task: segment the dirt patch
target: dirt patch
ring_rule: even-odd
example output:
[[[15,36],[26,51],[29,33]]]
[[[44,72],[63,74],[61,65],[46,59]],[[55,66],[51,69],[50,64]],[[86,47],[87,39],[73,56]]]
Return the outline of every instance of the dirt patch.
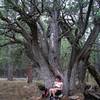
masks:
[[[37,87],[33,84],[27,84],[26,81],[15,81],[17,80],[14,81],[0,80],[0,100],[29,100],[29,98],[35,95],[35,96],[40,94],[36,94],[38,93],[38,91]]]

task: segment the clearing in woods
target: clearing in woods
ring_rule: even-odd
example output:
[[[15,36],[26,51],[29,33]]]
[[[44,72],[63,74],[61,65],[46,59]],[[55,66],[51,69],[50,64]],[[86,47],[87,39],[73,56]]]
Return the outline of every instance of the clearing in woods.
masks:
[[[23,81],[21,80],[8,81],[6,80],[0,80],[0,100],[29,100],[29,98],[35,95],[36,97],[38,89],[36,88],[37,87],[32,84],[27,84],[27,83],[24,79]]]

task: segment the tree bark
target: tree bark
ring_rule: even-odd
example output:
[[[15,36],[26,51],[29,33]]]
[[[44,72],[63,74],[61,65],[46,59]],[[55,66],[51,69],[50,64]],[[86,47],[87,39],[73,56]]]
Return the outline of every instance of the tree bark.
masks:
[[[100,88],[100,74],[98,70],[97,70],[95,66],[94,66],[89,63],[88,66],[89,73],[92,75],[99,86]]]
[[[47,61],[43,55],[41,49],[37,46],[39,45],[34,45],[34,42],[31,48],[30,44],[26,46],[27,50],[26,52],[28,57],[33,61],[31,62],[34,62],[38,65],[36,65],[39,71],[39,73],[38,73],[40,77],[40,79],[44,80],[45,85],[48,89],[49,88],[52,86],[52,83],[54,79],[53,75],[50,69],[49,68],[50,66]],[[30,50],[30,52],[27,51]]]
[[[27,78],[27,83],[32,83],[33,77],[33,71],[32,73],[33,69],[32,71],[32,65],[28,65],[26,72],[27,70],[27,76],[28,80]]]
[[[8,80],[11,81],[13,80],[13,66],[10,64],[8,64]]]
[[[13,66],[12,62],[11,53],[12,51],[11,50],[12,46],[8,46],[8,56],[9,58],[7,62],[7,67],[8,71],[7,69],[8,75],[8,77],[7,77],[9,81],[12,81],[13,79]]]
[[[54,8],[51,14],[50,23],[50,31],[49,35],[50,33],[49,46],[49,58],[48,56],[49,62],[55,72],[55,75],[59,75],[62,76],[61,68],[59,67],[61,67],[60,64],[60,42],[62,41],[59,41],[60,29],[59,28],[58,19],[60,15],[59,14],[59,9],[58,12],[55,4],[56,0],[54,3]]]
[[[82,60],[78,62],[75,62],[71,73],[70,84],[70,88],[69,89],[70,95],[72,95],[76,93],[83,93],[84,91],[85,83],[84,78],[85,80],[85,75],[86,71],[85,62],[83,62]]]

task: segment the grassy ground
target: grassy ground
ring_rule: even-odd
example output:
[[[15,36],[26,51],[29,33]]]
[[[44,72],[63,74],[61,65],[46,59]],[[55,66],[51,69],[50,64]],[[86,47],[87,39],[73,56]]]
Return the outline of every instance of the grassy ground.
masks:
[[[27,84],[26,80],[19,80],[19,79],[12,81],[8,81],[5,79],[1,80],[0,81],[0,100],[30,100],[30,98],[34,98],[36,99],[31,99],[34,100],[38,100],[36,98],[39,97],[41,93],[40,92],[35,84]],[[94,84],[93,83],[95,82],[92,82],[93,86]],[[91,84],[90,82],[89,84]],[[66,100],[65,98],[64,100]]]
[[[32,84],[27,84],[26,81],[20,81],[16,80],[18,81],[14,80],[14,81],[0,80],[0,100],[29,100],[29,98],[35,95],[37,95],[37,93],[38,89],[36,88],[37,87]]]

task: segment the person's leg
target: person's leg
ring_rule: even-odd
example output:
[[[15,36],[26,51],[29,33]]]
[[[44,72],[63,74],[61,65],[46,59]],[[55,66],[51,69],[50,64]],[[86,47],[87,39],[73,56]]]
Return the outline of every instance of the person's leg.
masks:
[[[49,89],[49,95],[51,96],[53,93],[53,88]]]
[[[51,89],[49,89],[49,94],[51,97]]]
[[[55,87],[52,91],[53,97],[55,97],[55,92],[56,94],[57,90]]]
[[[55,97],[55,90],[53,88],[52,93],[53,97]]]
[[[55,88],[51,88],[50,90],[49,88],[49,93],[50,97],[52,94],[54,98],[55,95],[55,91],[56,92]]]
[[[54,96],[57,96],[61,94],[61,90],[58,89],[60,88],[55,88],[54,92]]]

